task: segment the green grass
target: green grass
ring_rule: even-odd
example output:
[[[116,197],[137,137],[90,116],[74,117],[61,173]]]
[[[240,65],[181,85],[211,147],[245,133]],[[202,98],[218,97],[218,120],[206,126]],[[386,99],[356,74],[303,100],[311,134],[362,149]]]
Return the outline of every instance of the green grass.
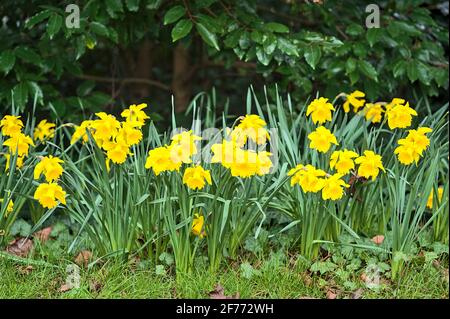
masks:
[[[0,298],[208,298],[208,294],[219,282],[225,289],[225,295],[233,295],[239,292],[240,298],[326,298],[327,291],[331,289],[338,292],[338,298],[352,298],[353,291],[363,288],[361,298],[449,298],[448,278],[444,279],[446,268],[448,273],[448,259],[427,263],[413,263],[407,266],[397,281],[393,282],[383,277],[381,288],[375,290],[367,288],[360,278],[361,271],[352,272],[347,280],[355,284],[351,291],[345,287],[337,273],[341,268],[323,275],[309,272],[295,257],[282,261],[272,258],[253,261],[253,276],[246,276],[242,270],[242,263],[234,262],[227,264],[216,274],[207,273],[201,266],[190,275],[175,277],[169,270],[166,274],[158,275],[154,269],[140,269],[134,265],[120,263],[110,260],[102,265],[96,265],[88,269],[84,268],[80,269],[81,281],[80,288],[64,292],[58,291],[66,279],[66,266],[70,262],[64,259],[48,264],[33,264],[31,272],[25,269],[31,260],[18,261],[0,254]]]

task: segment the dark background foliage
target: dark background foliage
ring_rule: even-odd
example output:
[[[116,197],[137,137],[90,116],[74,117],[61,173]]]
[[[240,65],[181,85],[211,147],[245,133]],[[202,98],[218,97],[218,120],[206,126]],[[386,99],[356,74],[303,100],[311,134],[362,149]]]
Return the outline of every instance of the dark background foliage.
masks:
[[[242,113],[246,88],[252,84],[261,91],[266,84],[271,95],[277,83],[282,92],[289,92],[295,101],[303,101],[317,92],[331,98],[340,93],[357,89],[365,91],[369,100],[387,100],[397,96],[408,98],[413,103],[425,96],[438,103],[448,99],[448,1],[365,1],[301,0],[266,1],[243,0],[238,1],[218,0],[167,1],[159,0],[95,0],[83,1],[1,0],[0,5],[1,24],[0,31],[0,113],[9,113],[13,104],[20,112],[30,111],[36,98],[37,114],[43,117],[58,117],[74,122],[99,110],[114,112],[132,103],[146,102],[150,105],[154,119],[165,125],[164,120],[171,111],[171,97],[173,93],[177,113],[184,111],[195,94],[215,87],[219,96],[230,98],[231,112]],[[366,7],[370,2],[379,5],[381,12],[381,28],[366,29]],[[80,9],[80,28],[66,28],[66,5],[76,3]]]

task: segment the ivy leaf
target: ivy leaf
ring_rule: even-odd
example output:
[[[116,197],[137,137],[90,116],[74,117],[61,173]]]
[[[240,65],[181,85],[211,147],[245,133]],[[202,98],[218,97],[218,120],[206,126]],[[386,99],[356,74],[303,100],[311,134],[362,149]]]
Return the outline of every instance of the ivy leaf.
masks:
[[[320,47],[316,46],[308,46],[305,51],[304,53],[304,57],[307,63],[314,69],[319,61],[321,56],[321,52]]]
[[[182,19],[175,25],[171,33],[173,43],[174,42],[188,35],[192,28],[193,24],[191,20],[186,19]]]
[[[0,69],[6,76],[13,67],[15,63],[15,58],[16,60],[14,53],[10,50],[6,50],[0,54]]]
[[[10,229],[10,234],[13,236],[29,236],[31,231],[31,226],[29,223],[22,219],[17,219],[12,225]]]
[[[359,60],[358,63],[359,68],[363,74],[372,79],[378,82],[377,73],[376,69],[368,62],[367,61]]]
[[[185,15],[185,7],[181,6],[182,5],[177,5],[168,10],[164,17],[164,25],[170,24],[175,22]]]
[[[201,23],[196,23],[196,28],[203,40],[209,45],[213,47],[217,50],[220,51],[220,49],[217,42],[217,38],[216,35],[209,30]]]
[[[253,268],[253,267],[250,263],[246,262],[245,262],[240,265],[240,268],[242,277],[247,278],[245,279],[250,279],[254,276],[256,276],[260,275],[260,271]]]
[[[47,32],[49,36],[50,40],[51,39],[57,34],[60,29],[62,25],[63,20],[62,16],[61,16],[57,14],[52,14],[48,21],[47,26]]]

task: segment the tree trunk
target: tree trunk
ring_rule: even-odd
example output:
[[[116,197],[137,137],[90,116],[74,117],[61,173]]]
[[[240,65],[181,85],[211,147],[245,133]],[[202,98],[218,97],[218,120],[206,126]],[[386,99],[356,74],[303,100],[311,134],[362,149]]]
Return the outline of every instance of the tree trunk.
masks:
[[[179,43],[174,50],[173,57],[173,69],[172,88],[175,99],[175,111],[179,113],[185,111],[189,103],[191,98],[191,94],[192,86],[190,82],[191,74],[191,69],[189,51],[183,44]]]

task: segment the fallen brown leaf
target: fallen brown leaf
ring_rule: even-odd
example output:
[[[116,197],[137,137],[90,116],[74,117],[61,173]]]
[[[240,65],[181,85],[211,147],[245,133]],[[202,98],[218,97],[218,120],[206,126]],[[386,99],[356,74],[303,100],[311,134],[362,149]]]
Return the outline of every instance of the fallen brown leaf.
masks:
[[[71,290],[73,288],[69,286],[70,285],[64,284],[59,288],[59,292],[63,292],[63,293]]]
[[[326,298],[329,299],[335,299],[337,298],[337,294],[331,290],[328,290],[326,294]]]
[[[33,243],[31,239],[27,238],[17,238],[10,242],[6,248],[6,251],[11,254],[21,257],[27,257],[30,252],[33,248]]]
[[[19,270],[20,273],[24,275],[28,275],[32,272],[33,268],[32,264],[27,266],[20,266],[18,270]]]
[[[89,262],[92,258],[92,254],[91,252],[87,250],[83,250],[76,256],[75,260],[74,260],[77,265],[87,267],[89,263]]]
[[[224,288],[219,284],[217,284],[214,289],[214,290],[209,293],[209,297],[212,299],[239,299],[240,297],[239,293],[238,291],[235,295],[229,296],[225,296],[224,293]]]
[[[33,236],[35,238],[42,242],[44,242],[48,240],[52,231],[52,227],[50,226],[39,231],[34,233]]]
[[[383,235],[379,235],[375,236],[370,240],[377,245],[381,245],[383,242],[385,238]]]
[[[367,281],[367,277],[366,273],[362,272],[364,273],[361,273],[360,277],[361,281],[366,282]]]

